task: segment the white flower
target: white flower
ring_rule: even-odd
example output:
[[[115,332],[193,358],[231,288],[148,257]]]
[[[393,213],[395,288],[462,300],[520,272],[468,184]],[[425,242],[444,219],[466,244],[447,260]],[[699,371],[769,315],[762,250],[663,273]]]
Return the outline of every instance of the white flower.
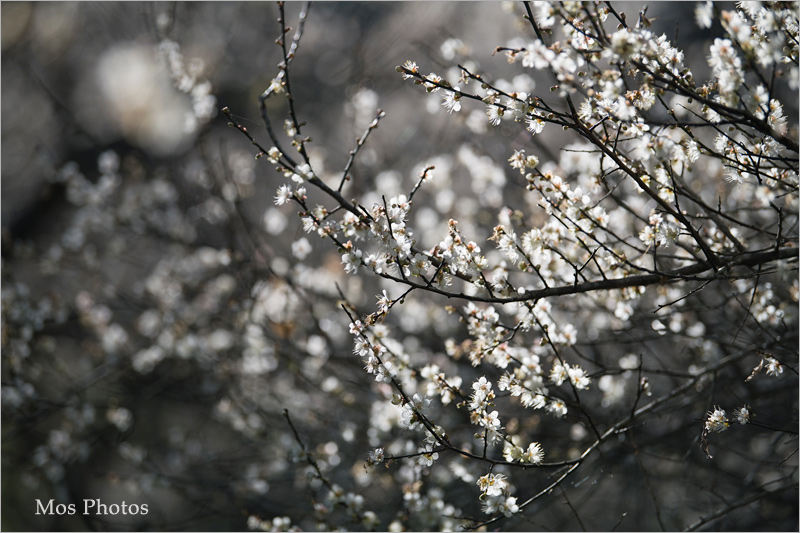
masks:
[[[727,16],[723,16],[722,21],[724,26],[730,35],[736,38],[737,41],[741,43],[747,42],[751,36],[751,27],[747,20],[737,12],[734,11],[727,14]]]
[[[485,496],[500,496],[507,487],[507,483],[503,474],[487,474],[480,477],[477,483]]]
[[[282,93],[284,88],[281,80],[277,78],[273,78],[267,91],[273,93],[278,94]]]
[[[491,105],[487,107],[486,113],[489,121],[494,127],[500,124],[504,111],[503,109],[495,105]]]
[[[551,371],[550,376],[551,381],[557,386],[560,386],[569,376],[569,369],[567,365],[563,365],[560,363],[555,363]]]
[[[461,95],[459,91],[459,87],[454,87],[454,91],[446,91],[444,96],[442,105],[447,109],[448,113],[456,112],[460,111],[461,107],[460,99]]]
[[[494,514],[499,510],[500,497],[489,497],[484,500],[482,504],[482,509],[484,513],[489,515]]]
[[[417,393],[412,397],[411,402],[404,404],[401,416],[401,422],[404,427],[414,430],[424,428],[422,421],[421,415],[424,415],[430,403],[430,399],[424,398]]]
[[[425,435],[425,442],[429,445],[430,449],[438,444],[444,440],[446,436],[445,430],[441,426],[437,425],[433,427],[433,432],[427,431]]]
[[[715,407],[714,412],[709,412],[705,425],[707,430],[715,432],[721,432],[727,430],[730,424],[726,416],[726,412],[718,407]]]
[[[543,395],[546,394],[546,389],[539,392],[523,391],[520,397],[521,404],[525,407],[529,407],[535,409],[540,409],[546,406],[546,397]]]
[[[309,242],[305,237],[301,237],[300,239],[292,243],[292,253],[297,259],[301,260],[305,259],[312,250],[311,244]]]
[[[538,1],[534,3],[535,14],[534,15],[535,19],[541,28],[551,28],[555,22],[555,11],[550,2]]]
[[[309,180],[313,179],[315,175],[308,164],[304,163],[296,166],[295,172],[290,175],[291,179],[297,183],[302,184],[305,180]]]
[[[663,223],[658,225],[658,243],[668,248],[674,245],[680,234],[679,227],[670,221],[669,223]]]
[[[628,59],[639,53],[638,52],[639,42],[636,35],[629,28],[624,28],[611,35],[611,50],[622,58],[624,59]]]
[[[766,367],[766,371],[767,375],[774,376],[776,377],[783,373],[783,365],[775,359],[771,357],[765,358]]]
[[[375,381],[389,383],[396,374],[393,366],[391,362],[388,361],[381,365],[377,365],[375,376]]]
[[[368,457],[368,464],[370,465],[379,464],[383,462],[385,456],[383,448],[377,448],[369,452]]]
[[[495,410],[490,413],[485,414],[481,418],[480,422],[482,426],[488,429],[492,430],[496,430],[501,429],[500,424],[499,415],[498,411]]]
[[[273,164],[277,164],[282,154],[275,146],[271,147],[267,153],[268,160]]]
[[[378,300],[377,304],[378,306],[378,313],[384,314],[388,312],[389,306],[392,300],[388,296],[386,290],[383,290],[381,294],[377,296]]]
[[[567,413],[567,406],[562,400],[556,399],[548,403],[546,409],[553,414],[558,417],[564,417]]]
[[[309,233],[317,228],[317,223],[315,219],[311,216],[307,216],[302,218],[303,228],[306,233]]]
[[[740,408],[735,409],[733,413],[739,423],[743,425],[748,424],[754,416],[750,410],[749,406],[745,405]]]
[[[736,51],[731,40],[716,38],[713,45],[709,48],[710,54],[708,58],[708,63],[712,68],[719,81],[719,90],[723,103],[730,105],[735,105],[738,101],[738,97],[734,94],[743,82],[743,73],[741,69],[741,60]]]
[[[695,8],[695,17],[697,25],[701,28],[706,29],[711,27],[713,22],[713,4],[710,0],[704,3],[698,3]]]
[[[358,270],[361,263],[361,258],[362,254],[361,250],[352,250],[342,254],[342,262],[344,266],[346,272],[350,274],[356,274]]]
[[[442,77],[434,73],[430,73],[427,77],[424,85],[428,92],[436,92],[440,89],[443,82]]]
[[[507,160],[511,163],[511,167],[519,170],[523,170],[525,166],[525,155],[524,150],[515,150],[513,155]]]
[[[285,130],[287,136],[291,138],[293,138],[298,134],[293,122],[289,119],[284,120],[284,132]]]
[[[350,333],[354,335],[360,335],[364,332],[364,327],[363,323],[359,320],[356,321],[350,324],[349,329]]]
[[[541,41],[538,40],[529,44],[522,55],[522,65],[526,67],[537,69],[543,69],[549,67],[551,62],[555,59],[556,55],[553,51],[546,47]]]
[[[486,397],[491,391],[492,387],[492,383],[487,380],[485,376],[483,376],[473,383],[472,387],[477,395],[480,390],[482,397]]]
[[[509,517],[516,513],[518,513],[520,509],[517,503],[517,499],[514,497],[509,497],[497,508],[507,517]]]
[[[543,129],[546,123],[542,119],[534,116],[528,116],[526,120],[527,122],[527,128],[533,135],[540,133]]]
[[[526,463],[539,464],[543,461],[544,456],[544,452],[541,447],[540,443],[532,442],[528,447],[525,453],[521,455],[521,460]]]
[[[425,467],[430,466],[438,459],[438,452],[433,452],[432,447],[428,446],[419,447],[417,452],[421,454],[417,460],[418,464]]]
[[[492,388],[492,383],[488,381],[485,377],[482,377],[473,383],[473,393],[470,405],[470,410],[477,410],[483,408],[484,404],[490,402],[495,397]]]
[[[417,73],[419,72],[419,68],[415,62],[408,60],[404,63],[403,68],[412,72]],[[412,75],[407,73],[403,73],[403,79],[407,79],[415,77]]]
[[[523,454],[524,453],[521,447],[512,444],[506,441],[504,447],[503,455],[506,461],[511,462],[518,461],[522,460]]]
[[[687,143],[686,150],[686,156],[689,162],[692,163],[696,162],[700,158],[700,153],[699,148],[696,142],[691,140]]]

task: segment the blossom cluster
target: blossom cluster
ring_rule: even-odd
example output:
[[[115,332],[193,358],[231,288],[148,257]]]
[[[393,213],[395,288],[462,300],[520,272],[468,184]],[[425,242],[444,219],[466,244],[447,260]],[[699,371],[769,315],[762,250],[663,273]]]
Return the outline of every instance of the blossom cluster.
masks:
[[[394,136],[397,116],[378,108],[377,84],[354,83],[342,111],[359,135],[341,160],[307,134],[324,118],[305,112],[301,58],[307,8],[290,29],[286,5],[279,3],[278,67],[258,101],[264,133],[252,133],[227,106],[221,112],[254,149],[223,148],[213,135],[174,165],[145,161],[135,151],[103,150],[92,168],[68,162],[50,177],[70,209],[55,237],[35,245],[19,241],[3,260],[3,413],[33,452],[22,464],[21,487],[62,486],[90,463],[115,465],[109,484],[155,500],[165,493],[215,510],[253,531],[525,528],[535,519],[553,530],[576,518],[584,529],[614,529],[634,508],[656,505],[658,512],[634,525],[644,530],[688,522],[686,516],[738,517],[739,502],[724,497],[712,516],[705,500],[675,499],[688,474],[705,494],[771,494],[782,508],[796,507],[796,410],[785,409],[797,392],[797,328],[798,177],[796,104],[798,47],[797,14],[787,3],[738,3],[727,11],[707,1],[696,5],[696,22],[708,42],[687,49],[649,10],[619,12],[612,3],[527,2],[507,7],[520,27],[494,51],[508,63],[481,65],[457,36],[396,68],[401,100],[433,126]],[[158,48],[178,90],[191,95],[196,131],[209,131],[216,101],[199,62],[185,62],[177,42],[165,39]],[[762,485],[707,460],[710,437],[731,444],[718,453],[757,465]],[[662,480],[620,498],[616,479]],[[378,155],[406,141],[401,158]],[[174,523],[140,525],[175,529]],[[442,70],[427,74],[426,62]]]

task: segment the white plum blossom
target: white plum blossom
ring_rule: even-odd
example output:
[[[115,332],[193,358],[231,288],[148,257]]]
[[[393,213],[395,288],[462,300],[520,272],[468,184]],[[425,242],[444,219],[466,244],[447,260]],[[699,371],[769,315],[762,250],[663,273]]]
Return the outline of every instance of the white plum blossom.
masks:
[[[521,456],[521,460],[526,463],[536,464],[540,464],[543,460],[544,456],[544,452],[542,448],[539,443],[533,442],[528,447],[525,452]]]
[[[568,375],[571,382],[576,389],[580,390],[589,388],[590,378],[586,374],[584,370],[577,365],[573,365],[572,367],[567,370]]]
[[[461,104],[460,102],[461,96],[459,87],[455,86],[453,90],[449,90],[445,91],[442,104],[449,113],[457,112],[461,110]]]
[[[598,465],[624,479],[641,475],[632,443],[671,499],[672,523],[696,524],[698,501],[710,507],[704,516],[720,517],[730,510],[725,502],[750,501],[767,479],[773,495],[767,526],[788,530],[791,457],[762,443],[784,441],[797,424],[796,395],[798,177],[798,12],[789,2],[703,2],[675,12],[611,2],[531,2],[460,6],[452,13],[476,23],[473,34],[457,36],[456,25],[430,42],[427,22],[398,32],[404,6],[364,26],[333,6],[319,19],[303,5],[279,6],[272,63],[237,77],[241,61],[228,61],[214,78],[223,94],[263,83],[246,110],[222,110],[242,147],[234,148],[213,128],[200,131],[216,111],[215,86],[204,79],[203,60],[184,61],[179,44],[162,40],[155,55],[164,80],[139,51],[101,65],[103,110],[92,99],[93,92],[64,86],[74,117],[55,115],[53,130],[42,138],[28,110],[53,107],[48,91],[32,90],[26,76],[10,76],[8,166],[9,176],[39,172],[58,203],[49,224],[30,224],[39,213],[9,187],[9,224],[3,233],[2,345],[4,421],[23,453],[3,463],[13,487],[71,493],[82,469],[112,465],[153,513],[135,518],[139,527],[177,528],[196,513],[191,501],[215,501],[204,517],[216,523],[259,530],[449,530],[536,527],[556,529],[577,519],[585,529],[601,529],[631,506],[653,506],[648,491],[589,486]],[[59,134],[75,130],[91,134],[102,147],[120,136],[120,149],[102,149],[92,164],[57,162]],[[173,21],[174,10],[158,7],[152,13],[156,34],[186,37],[207,9]],[[396,66],[395,81],[383,79],[385,47],[426,50],[425,57]],[[24,66],[42,42],[10,35],[3,52]],[[230,52],[250,50],[255,17],[240,17],[243,25],[225,39]],[[37,10],[42,17],[84,21],[78,6]],[[705,476],[688,499],[679,489],[693,468]],[[377,70],[331,61],[350,49]],[[86,49],[91,30],[51,41]],[[694,41],[674,20],[687,14],[697,25]],[[117,476],[97,475],[96,488],[116,490]],[[168,502],[185,495],[202,496],[166,512]],[[254,509],[240,516],[224,507],[242,501]],[[719,444],[721,460],[708,462],[710,439]],[[77,61],[68,47],[58,61]],[[453,14],[440,5],[427,15]],[[386,115],[377,106],[388,90]],[[741,483],[756,468],[759,480]],[[361,35],[364,46],[344,46]]]
[[[708,413],[705,425],[706,429],[713,432],[722,432],[728,429],[730,425],[730,423],[726,416],[726,411],[715,406],[714,410]]]
[[[772,357],[765,358],[766,367],[766,371],[767,375],[778,377],[783,373],[783,365],[774,358]]]
[[[705,2],[698,2],[695,7],[695,17],[697,25],[701,28],[710,28],[713,23],[713,2],[709,0]]]
[[[506,480],[506,476],[502,474],[491,474],[491,473],[480,477],[477,483],[480,489],[484,495],[489,497],[502,495],[504,491],[508,489],[508,484]]]
[[[750,410],[749,406],[746,405],[741,407],[734,410],[734,415],[738,423],[742,425],[748,424],[754,416]]]

